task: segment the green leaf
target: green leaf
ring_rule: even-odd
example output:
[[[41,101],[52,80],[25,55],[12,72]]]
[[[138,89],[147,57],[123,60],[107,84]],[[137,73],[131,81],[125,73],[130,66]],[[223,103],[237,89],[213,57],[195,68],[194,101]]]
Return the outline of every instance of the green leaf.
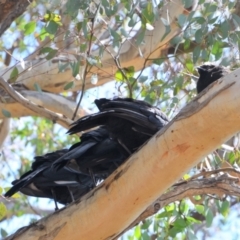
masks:
[[[2,194],[3,190],[0,186],[0,196]]]
[[[146,7],[142,10],[143,19],[142,20],[142,24],[144,20],[145,25],[147,23],[153,23],[153,22],[155,18],[155,16],[153,10],[153,6],[152,2],[147,2],[147,3]]]
[[[201,57],[204,61],[208,61],[209,57],[209,54],[207,50],[205,49],[203,49],[202,52]]]
[[[215,41],[212,47],[211,53],[214,55],[216,60],[218,60],[222,55],[223,48],[222,47],[222,43],[218,41]]]
[[[207,209],[206,213],[205,217],[206,215],[206,226],[209,227],[211,226],[213,220],[213,216],[214,217],[212,212],[211,209]]]
[[[161,86],[163,83],[163,81],[159,80],[153,80],[150,84],[151,87]]]
[[[239,27],[240,25],[240,17],[234,13],[232,15],[233,22],[234,22],[236,27]]]
[[[160,66],[166,59],[164,58],[156,58],[158,59],[154,59],[153,62],[155,64]]]
[[[0,231],[1,231],[1,234],[2,238],[8,237],[7,236],[8,234],[2,227]]]
[[[135,70],[133,66],[131,66],[127,68],[123,68],[122,71],[123,71],[125,75],[125,76],[122,73],[120,70],[117,70],[116,74],[115,72],[115,77],[116,81],[121,81],[121,82],[126,80],[129,79],[134,76]],[[127,79],[125,79],[125,78],[126,75]]]
[[[28,23],[24,26],[24,30],[26,31],[24,31],[25,35],[29,35],[35,31],[36,26],[36,22],[32,21]]]
[[[195,205],[195,207],[196,211],[200,214],[203,214],[204,212],[204,206],[202,205]]]
[[[197,238],[195,233],[192,229],[188,228],[187,235],[186,239],[191,240],[198,240],[198,238]]]
[[[139,239],[141,236],[141,229],[139,225],[137,226],[136,226],[134,230],[134,234],[135,238]]]
[[[181,218],[178,218],[174,223],[174,227],[177,227],[179,229],[184,229],[187,225],[185,220]]]
[[[165,27],[165,32],[161,40],[162,41],[171,31],[171,27],[169,23],[166,19],[162,18],[161,19]]]
[[[55,57],[58,52],[58,50],[54,49],[52,49],[45,58],[48,60],[49,60]]]
[[[46,37],[50,37],[52,40],[53,36],[54,35],[49,34],[46,30],[45,28],[42,28],[38,36],[42,42],[43,41],[44,41]]]
[[[180,14],[178,17],[178,24],[182,27],[184,27],[187,22],[187,16],[183,14]]]
[[[222,34],[222,38],[224,39],[228,37],[230,26],[229,24],[226,20],[220,24],[220,30]]]
[[[51,20],[51,21],[48,22],[45,27],[47,33],[48,32],[49,34],[53,34],[52,35],[56,34],[59,27],[59,23],[58,25],[56,22]]]
[[[230,206],[229,202],[225,200],[222,204],[221,206],[221,210],[220,210],[222,215],[225,217],[227,216],[229,212],[229,208]]]
[[[119,70],[117,70],[116,74],[115,72],[115,77],[116,81],[120,81],[120,82],[124,81],[124,77],[121,71]]]
[[[76,61],[78,62],[74,62],[70,63],[71,69],[72,69],[72,73],[73,77],[76,77],[79,73],[80,65],[80,61]]]
[[[142,83],[146,81],[147,79],[148,81],[148,76],[142,76],[144,75],[140,76],[141,77],[137,80],[141,83]]]
[[[196,46],[193,51],[193,63],[195,64],[199,58],[201,51],[201,50],[200,46]]]
[[[193,0],[183,0],[184,8],[188,9],[189,8],[193,5]]]
[[[189,59],[187,59],[186,62],[186,66],[188,70],[188,71],[193,72],[194,70],[194,66],[193,62]]]
[[[125,75],[129,78],[134,76],[135,70],[134,66],[129,66],[131,67],[124,68]]]
[[[143,42],[145,35],[145,30],[147,30],[142,28],[138,34],[136,40],[136,45],[138,46]]]
[[[201,29],[198,29],[195,33],[195,40],[197,43],[201,43],[203,39],[203,33]]]
[[[196,17],[195,19],[197,23],[201,25],[206,22],[206,19],[202,17]]]
[[[151,240],[152,239],[145,230],[144,232],[142,232],[141,236],[141,240]]]
[[[59,70],[59,72],[64,72],[65,70],[69,65],[69,63],[64,63],[66,64],[59,64],[58,68]]]
[[[41,92],[42,92],[42,90],[38,83],[34,83],[34,87],[36,91]]]
[[[5,205],[1,202],[0,203],[0,220],[4,218],[5,217],[7,213],[7,209]]]
[[[40,52],[42,54],[51,52],[53,49],[54,48],[49,47],[45,47],[41,49]]]
[[[145,219],[147,220],[144,220],[142,226],[141,224],[141,229],[145,230],[149,228],[149,227],[152,223],[153,222],[149,219]]]
[[[78,13],[79,9],[86,10],[89,6],[89,2],[87,1],[80,1],[72,0],[68,0],[66,4],[66,10],[67,14],[69,14],[73,19],[76,18]]]
[[[68,83],[64,86],[64,90],[67,90],[73,87],[74,85],[74,81],[72,81]]]
[[[8,111],[4,109],[2,109],[2,114],[7,118],[11,118],[11,113]]]
[[[76,25],[76,27],[78,31],[79,33],[82,28],[82,22],[78,22]]]
[[[16,82],[17,79],[19,74],[18,69],[17,67],[14,67],[10,75],[9,81],[7,82],[12,83]]]
[[[172,227],[169,231],[169,235],[174,238],[180,231],[179,230],[177,227]]]
[[[164,218],[171,216],[173,212],[173,210],[169,210],[171,211],[165,211],[159,214],[158,214],[155,216],[157,219]]]
[[[209,24],[213,24],[218,21],[219,17],[217,16],[218,17],[214,17],[215,15],[215,13],[214,13],[208,17],[208,22]]]
[[[80,52],[83,52],[81,53],[85,52],[87,48],[87,44],[86,43],[82,43],[81,45],[80,43]]]
[[[191,42],[190,39],[186,39],[184,42],[184,50],[187,50],[190,46]]]
[[[114,30],[110,28],[109,29],[110,33],[113,38],[113,47],[119,47],[120,46],[121,36],[122,35],[120,35]]]
[[[189,224],[187,225],[190,225],[194,223],[201,223],[201,221],[196,219],[192,217],[186,216],[185,218],[187,223]]]
[[[215,13],[218,7],[216,4],[212,4],[210,5],[209,5],[208,9],[207,7],[208,14]]]

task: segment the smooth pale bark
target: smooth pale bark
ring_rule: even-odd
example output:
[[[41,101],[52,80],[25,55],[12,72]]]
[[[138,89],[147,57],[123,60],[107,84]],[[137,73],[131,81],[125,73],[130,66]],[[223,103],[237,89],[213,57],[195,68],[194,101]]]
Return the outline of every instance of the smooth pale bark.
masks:
[[[136,72],[143,68],[152,64],[152,61],[148,61],[144,64],[145,60],[163,57],[166,57],[164,50],[168,48],[170,40],[178,34],[179,34],[181,30],[177,25],[176,20],[180,14],[187,13],[184,8],[181,0],[167,1],[159,11],[159,19],[153,24],[154,30],[146,30],[144,40],[144,44],[138,46],[134,43],[139,33],[132,39],[125,39],[119,53],[116,54],[113,50],[111,46],[107,47],[102,59],[102,65],[98,67],[92,67],[90,72],[87,76],[86,85],[85,89],[96,87],[114,79],[114,76],[117,70],[116,64],[112,56],[119,56],[120,65],[122,68],[127,67],[134,66]],[[64,91],[64,87],[68,82],[75,81],[75,86],[70,90],[80,90],[82,86],[82,80],[76,80],[72,76],[72,72],[69,67],[65,72],[59,72],[59,62],[63,60],[62,64],[66,64],[68,62],[76,61],[76,50],[70,50],[64,50],[65,55],[54,59],[50,61],[44,60],[46,59],[37,60],[26,63],[26,67],[24,70],[19,64],[17,67],[19,72],[19,76],[17,82],[24,84],[29,90],[35,90],[34,84],[36,83],[43,89],[50,92],[57,93]],[[161,19],[161,18],[165,19],[171,28],[171,32],[163,39],[165,32],[165,27]],[[4,79],[9,79],[12,69],[8,68],[1,71],[0,74]],[[98,84],[92,84],[90,80],[92,74],[98,74]],[[85,67],[81,67],[80,72],[81,77]],[[107,39],[109,36],[108,30],[105,30]],[[92,55],[98,55],[98,53],[91,52]],[[59,50],[61,54],[62,49]],[[105,36],[103,32],[102,36]]]
[[[240,68],[212,85],[209,91],[204,95],[202,94],[183,109],[171,123],[159,132],[140,150],[135,154],[123,165],[119,168],[105,181],[98,187],[79,201],[76,202],[65,209],[43,219],[31,226],[21,230],[15,237],[10,235],[10,239],[21,239],[25,240],[32,239],[53,239],[58,240],[71,238],[71,240],[84,239],[112,239],[135,220],[140,214],[170,186],[205,156],[240,130],[240,114],[239,110],[240,102],[240,96],[239,92],[240,86]]]
[[[76,108],[76,103],[73,101],[71,101],[64,97],[63,96],[45,92],[40,92],[25,90],[21,90],[20,92],[24,97],[38,105],[57,113],[60,113],[69,118],[72,119],[74,112]],[[38,115],[36,113],[25,107],[21,104],[17,102],[12,99],[9,99],[9,95],[1,98],[5,100],[1,102],[0,103],[0,109],[4,109],[11,113],[12,118],[13,117],[34,116]],[[81,117],[90,113],[91,112],[80,107],[77,114],[77,118]],[[5,118],[2,111],[0,111],[0,118]]]

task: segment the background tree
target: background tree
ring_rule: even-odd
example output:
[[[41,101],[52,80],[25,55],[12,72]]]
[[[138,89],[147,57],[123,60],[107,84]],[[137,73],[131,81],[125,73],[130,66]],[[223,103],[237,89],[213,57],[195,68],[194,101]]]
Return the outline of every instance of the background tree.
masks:
[[[12,180],[27,170],[34,156],[43,154],[67,146],[78,139],[74,137],[69,137],[64,134],[65,130],[55,123],[67,128],[73,120],[95,110],[92,102],[97,97],[128,96],[145,100],[160,107],[172,118],[189,101],[195,96],[195,84],[197,77],[195,66],[207,61],[216,61],[220,64],[234,68],[238,65],[239,53],[239,1],[171,1],[150,2],[146,1],[81,1],[69,0],[60,2],[38,1],[31,3],[24,12],[29,2],[22,1],[13,6],[9,0],[1,3],[0,17],[1,51],[1,90],[0,110],[1,125],[0,140],[2,147],[2,188],[9,187]],[[239,155],[235,145],[229,143],[210,155],[183,177],[190,180],[186,186],[179,183],[167,193],[167,202],[164,195],[144,212],[129,228],[142,221],[136,228],[128,233],[131,239],[148,239],[187,238],[193,239],[197,236],[206,236],[211,233],[204,227],[211,225],[214,217],[220,218],[219,213],[226,217],[230,209],[238,208],[236,197],[240,193],[229,184],[223,192],[216,187],[207,185],[210,177],[215,175],[215,184],[221,183],[221,174],[226,172],[231,176],[238,176],[238,163]],[[1,229],[2,238],[15,229],[7,230],[7,226],[15,221],[13,217],[29,214],[35,219],[49,213],[42,201],[36,201],[19,195],[12,202],[1,202],[0,212],[2,216]],[[176,198],[172,197],[176,191],[183,192]],[[158,212],[153,218],[145,218]],[[114,80],[108,85],[100,86]]]

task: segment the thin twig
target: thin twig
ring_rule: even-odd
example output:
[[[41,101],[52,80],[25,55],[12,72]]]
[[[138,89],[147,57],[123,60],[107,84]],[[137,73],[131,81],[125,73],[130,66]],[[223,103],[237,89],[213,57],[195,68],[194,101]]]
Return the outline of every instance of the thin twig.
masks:
[[[90,67],[89,64],[86,60],[86,66],[84,71],[83,80],[82,89],[81,93],[80,98],[77,105],[73,115],[72,120],[74,120],[76,116],[77,112],[79,108],[84,94],[86,82],[87,74],[90,70],[91,69],[91,65]],[[94,36],[94,31],[93,33],[94,25],[95,21],[98,10],[99,10],[100,4],[99,4],[96,10],[96,13],[95,13],[93,18],[91,20],[92,23],[91,28],[91,32],[90,36],[88,49],[87,52],[87,57],[89,57],[91,49],[93,36]],[[89,70],[88,68],[89,66]]]
[[[25,107],[31,110],[39,115],[47,118],[52,120],[53,122],[57,122],[63,126],[68,129],[70,126],[72,122],[72,121],[65,116],[64,115],[53,112],[43,107],[32,102],[24,97],[18,92],[1,77],[0,78],[0,86],[2,86],[5,91],[16,101],[20,103]]]

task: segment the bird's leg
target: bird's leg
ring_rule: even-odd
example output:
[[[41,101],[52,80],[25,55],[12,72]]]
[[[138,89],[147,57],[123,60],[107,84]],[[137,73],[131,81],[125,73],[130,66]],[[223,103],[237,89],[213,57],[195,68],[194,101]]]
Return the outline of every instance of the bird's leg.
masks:
[[[55,211],[59,210],[56,199],[56,195],[53,189],[51,187],[51,190],[53,198],[55,205]]]
[[[73,203],[75,200],[72,192],[69,188],[69,186],[67,186],[67,188],[69,192],[70,196],[72,200]]]

